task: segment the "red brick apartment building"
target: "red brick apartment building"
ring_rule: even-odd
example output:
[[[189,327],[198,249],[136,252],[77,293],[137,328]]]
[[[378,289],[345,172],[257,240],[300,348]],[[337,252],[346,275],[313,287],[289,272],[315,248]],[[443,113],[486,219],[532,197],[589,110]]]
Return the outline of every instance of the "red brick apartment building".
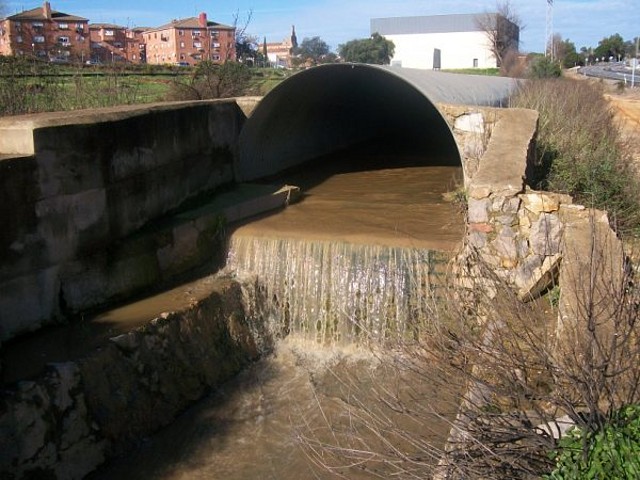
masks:
[[[235,60],[235,28],[207,20],[207,13],[202,13],[197,17],[175,20],[168,24],[145,31],[143,35],[146,46],[147,64],[177,64],[194,65],[204,60],[209,60],[215,63],[223,63],[228,60]]]
[[[89,25],[91,44],[91,56],[92,61],[97,61],[101,63],[110,63],[125,61],[126,32],[125,28],[117,25],[105,23],[93,23]]]
[[[125,58],[131,63],[139,64],[142,63],[146,63],[146,46],[143,35],[148,28],[140,27],[135,27],[126,30],[125,51]]]
[[[45,1],[43,6],[19,13],[0,20],[0,55],[27,55],[55,61],[83,61],[90,58],[90,44],[88,19],[52,10],[49,2]]]
[[[103,23],[91,24],[89,25],[91,41],[91,60],[100,63],[106,63],[125,62],[137,64],[146,63],[146,48],[143,37],[143,32],[149,29],[143,27],[127,28],[113,24]]]

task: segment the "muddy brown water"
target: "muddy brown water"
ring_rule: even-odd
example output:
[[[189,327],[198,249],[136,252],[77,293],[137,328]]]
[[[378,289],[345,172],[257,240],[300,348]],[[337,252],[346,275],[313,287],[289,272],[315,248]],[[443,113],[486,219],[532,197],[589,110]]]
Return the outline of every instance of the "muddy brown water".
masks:
[[[270,356],[256,363],[227,385],[180,416],[170,427],[140,442],[140,448],[127,457],[114,460],[89,477],[96,480],[149,478],[166,480],[201,479],[275,479],[332,478],[328,472],[314,468],[298,439],[313,432],[323,441],[335,440],[334,425],[350,426],[352,412],[347,401],[357,391],[360,404],[378,405],[380,398],[377,392],[398,383],[398,379],[409,372],[384,375],[379,356],[359,347],[324,347],[307,343],[300,347],[301,339],[289,338]],[[424,248],[453,252],[460,244],[465,227],[460,209],[444,199],[443,195],[455,189],[462,181],[459,167],[425,165],[423,159],[409,155],[392,159],[386,154],[359,156],[341,154],[316,169],[303,168],[280,177],[276,181],[300,186],[303,193],[301,201],[279,212],[246,222],[237,228],[234,235],[283,237]],[[62,361],[83,353],[75,346],[91,347],[113,335],[137,326],[161,312],[180,307],[197,299],[210,285],[199,289],[197,281],[140,303],[107,312],[90,321],[91,327],[79,325],[73,334],[64,336],[53,333],[2,349],[6,381],[23,377],[47,361]],[[442,444],[449,428],[448,421],[455,410],[455,396],[445,395],[416,379],[406,378],[405,385],[421,385],[420,402],[434,410],[418,422],[410,421],[418,437],[435,445]],[[337,469],[349,478],[372,478],[372,474],[358,469]]]
[[[444,198],[462,184],[461,168],[448,166],[421,165],[425,160],[414,155],[396,156],[385,154],[358,156],[349,152],[329,158],[325,165],[291,173],[275,180],[301,187],[302,199],[278,214],[247,222],[238,229],[237,234],[259,236],[273,236],[293,238],[341,240],[346,242],[426,248],[451,252],[459,247],[464,231],[464,220],[459,207]]]
[[[219,391],[182,415],[171,426],[144,442],[139,451],[127,458],[117,460],[90,478],[97,480],[150,478],[168,480],[205,479],[279,479],[334,478],[337,472],[348,478],[378,478],[393,473],[384,466],[339,468],[353,460],[340,454],[327,460],[335,473],[317,467],[309,458],[309,442],[320,441],[329,446],[352,444],[337,433],[346,431],[338,425],[353,427],[356,417],[363,418],[375,411],[393,418],[394,412],[384,409],[380,393],[402,385],[415,390],[410,396],[428,411],[418,418],[396,415],[395,420],[420,443],[441,447],[448,432],[457,404],[456,395],[424,380],[436,366],[426,364],[421,372],[387,367],[377,354],[356,345],[325,347],[291,336],[277,347],[275,354],[258,362]],[[301,187],[303,194],[301,201],[274,215],[268,215],[239,226],[232,235],[340,241],[453,251],[459,246],[463,233],[463,221],[460,210],[442,197],[461,182],[460,169],[446,166],[421,166],[411,157],[403,157],[393,168],[385,167],[385,157],[379,157],[374,165],[367,159],[338,157],[338,161],[323,168],[293,173],[278,180]],[[375,451],[376,435],[353,441],[361,447],[365,444]],[[350,406],[354,398],[364,411]],[[415,453],[419,457],[429,456],[424,451]],[[429,458],[424,462],[433,464],[436,460]]]
[[[388,445],[403,448],[403,453],[412,458],[403,467],[418,470],[418,464],[424,463],[420,471],[428,473],[435,460],[426,446],[442,448],[457,406],[456,391],[442,392],[442,382],[425,382],[425,377],[438,376],[432,364],[419,371],[391,366],[374,353],[355,346],[324,348],[292,337],[278,346],[276,354],[256,363],[211,396],[201,401],[161,432],[143,441],[139,450],[127,457],[119,459],[90,476],[89,480],[138,479],[142,478],[170,480],[213,479],[238,480],[256,479],[273,480],[331,479],[338,473],[349,479],[387,478],[395,470],[376,459],[353,468],[353,460],[346,452],[328,455],[336,445],[370,450],[372,460],[377,454],[389,460]],[[318,441],[326,446],[327,466],[335,469],[333,473],[308,458]],[[394,399],[400,389],[404,391],[405,406],[411,414],[400,414],[384,402],[387,393]],[[382,446],[377,436],[368,430],[375,425],[370,419],[370,415],[381,415],[385,420],[379,431],[390,444]],[[389,430],[386,420],[394,422],[416,443],[412,445]]]

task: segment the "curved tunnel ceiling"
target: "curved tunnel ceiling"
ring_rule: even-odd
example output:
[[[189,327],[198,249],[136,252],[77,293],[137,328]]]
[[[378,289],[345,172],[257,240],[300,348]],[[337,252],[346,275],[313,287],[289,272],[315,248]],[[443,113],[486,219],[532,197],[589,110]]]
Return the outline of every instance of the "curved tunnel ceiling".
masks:
[[[269,176],[324,155],[356,145],[369,145],[376,149],[399,151],[422,157],[426,163],[436,165],[459,166],[461,162],[458,149],[449,126],[435,106],[434,102],[480,105],[499,105],[514,87],[513,80],[450,74],[440,72],[384,67],[360,64],[332,64],[317,67],[297,73],[279,85],[263,99],[246,122],[240,135],[238,163],[236,167],[236,178],[242,182]]]

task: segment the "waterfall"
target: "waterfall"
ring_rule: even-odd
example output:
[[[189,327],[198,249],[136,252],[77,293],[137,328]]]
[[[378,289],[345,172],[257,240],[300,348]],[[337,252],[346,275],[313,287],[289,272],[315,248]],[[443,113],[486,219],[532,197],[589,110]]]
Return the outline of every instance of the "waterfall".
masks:
[[[226,270],[243,282],[253,283],[259,291],[259,297],[268,303],[277,329],[281,335],[295,334],[323,343],[374,341],[382,342],[388,339],[415,334],[420,327],[429,321],[434,289],[439,283],[438,277],[444,273],[448,257],[446,253],[422,249],[288,238],[272,238],[236,234],[231,238]]]

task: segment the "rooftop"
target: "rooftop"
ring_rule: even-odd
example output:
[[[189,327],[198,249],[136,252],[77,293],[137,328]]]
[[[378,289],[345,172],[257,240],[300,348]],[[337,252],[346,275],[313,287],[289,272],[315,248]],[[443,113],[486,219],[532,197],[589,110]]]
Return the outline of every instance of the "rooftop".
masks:
[[[486,14],[480,13],[478,14],[459,14],[424,16],[377,18],[371,19],[371,33],[380,33],[381,35],[435,33],[468,32],[483,31],[483,29],[478,23],[478,18],[485,15],[494,16],[498,15],[494,13]]]
[[[43,21],[47,20],[43,7],[38,7],[33,9],[24,11],[20,13],[7,17],[8,20],[17,21]],[[80,22],[88,22],[87,18],[77,16],[53,10],[51,12],[51,20],[57,21]]]
[[[201,28],[199,17],[188,17],[190,18],[180,19],[174,20],[167,24],[147,30],[148,31],[157,31],[170,29],[175,28],[181,28],[196,29]],[[207,28],[233,29],[234,27],[216,22],[211,21],[207,21]]]

